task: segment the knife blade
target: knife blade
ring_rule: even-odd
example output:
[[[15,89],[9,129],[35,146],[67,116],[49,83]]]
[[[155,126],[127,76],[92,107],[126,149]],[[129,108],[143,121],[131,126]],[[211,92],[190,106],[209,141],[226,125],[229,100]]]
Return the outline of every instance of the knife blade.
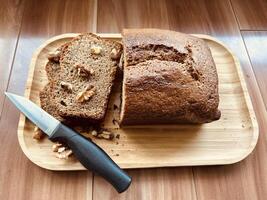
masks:
[[[118,166],[98,145],[94,143],[60,122],[35,104],[29,100],[24,97],[10,93],[5,92],[5,94],[16,107],[31,121],[37,126],[45,133],[47,134],[50,140],[63,142],[67,144],[73,152],[75,156],[81,163],[84,167],[98,174],[104,178],[113,185],[114,188],[120,193],[124,191],[128,188],[131,183],[131,177]]]

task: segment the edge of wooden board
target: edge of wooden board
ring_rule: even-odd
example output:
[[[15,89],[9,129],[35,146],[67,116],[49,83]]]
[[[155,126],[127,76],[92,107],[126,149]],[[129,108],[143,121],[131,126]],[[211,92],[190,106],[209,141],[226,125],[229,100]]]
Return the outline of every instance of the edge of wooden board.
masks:
[[[191,34],[200,38],[213,41],[217,43],[227,50],[232,56],[235,63],[238,74],[241,84],[247,106],[251,120],[252,124],[253,134],[249,148],[248,147],[241,156],[228,160],[222,163],[217,163],[213,165],[230,164],[237,163],[245,158],[252,152],[256,145],[258,140],[259,130],[258,124],[249,94],[247,88],[243,73],[239,61],[232,51],[221,42],[215,38],[211,36],[202,34]],[[33,54],[29,69],[27,82],[26,85],[26,89],[24,95],[27,99],[30,97],[33,78],[35,64],[39,54],[47,45],[57,40],[64,38],[72,38],[78,35],[78,33],[66,33],[53,37],[49,39],[40,46]],[[22,150],[29,160],[40,167],[50,170],[55,170],[55,171],[59,170],[63,171],[69,169],[56,169],[42,166],[41,164],[32,159],[31,155],[28,151],[23,137],[24,131],[25,120],[26,120],[25,116],[21,114],[20,116],[18,128],[18,139]],[[121,34],[117,33],[98,33],[99,37],[110,38],[121,38]],[[181,166],[194,166],[192,165],[178,165]],[[176,167],[172,165],[170,166],[163,166],[166,167]],[[73,169],[76,170],[83,170],[82,168],[80,169]]]

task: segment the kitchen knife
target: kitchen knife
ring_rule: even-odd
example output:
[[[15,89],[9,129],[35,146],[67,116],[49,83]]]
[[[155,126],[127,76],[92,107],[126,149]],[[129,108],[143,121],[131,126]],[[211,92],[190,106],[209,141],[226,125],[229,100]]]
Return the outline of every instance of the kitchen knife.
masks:
[[[45,133],[47,134],[50,140],[55,141],[60,141],[66,143],[70,148],[73,152],[76,157],[81,163],[84,167],[98,174],[104,178],[113,185],[116,190],[120,193],[124,191],[128,188],[131,183],[131,177],[126,174],[99,146],[84,137],[68,127],[64,125],[57,120],[28,99],[11,93],[6,93],[6,95],[11,101],[22,113]]]

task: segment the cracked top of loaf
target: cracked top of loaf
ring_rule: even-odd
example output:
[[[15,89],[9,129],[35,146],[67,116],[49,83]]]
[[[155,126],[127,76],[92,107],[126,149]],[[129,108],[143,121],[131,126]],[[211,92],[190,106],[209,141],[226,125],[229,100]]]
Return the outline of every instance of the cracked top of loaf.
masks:
[[[154,29],[125,29],[123,33],[124,57],[124,75],[122,97],[121,115],[120,120],[122,125],[149,124],[184,123],[202,123],[214,121],[220,118],[220,112],[218,109],[219,102],[218,87],[218,77],[215,64],[212,57],[210,49],[203,40],[193,36],[173,31]]]

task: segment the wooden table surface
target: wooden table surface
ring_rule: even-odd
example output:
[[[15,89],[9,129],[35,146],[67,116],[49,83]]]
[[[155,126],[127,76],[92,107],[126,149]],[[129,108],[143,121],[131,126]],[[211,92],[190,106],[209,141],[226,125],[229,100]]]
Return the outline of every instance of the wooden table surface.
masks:
[[[43,1],[31,0],[0,0],[0,143],[0,199],[56,200],[105,199],[163,199],[236,200],[267,199],[267,135],[267,115],[266,111],[267,99],[267,6],[266,0],[147,0],[76,0],[47,0]],[[169,29],[189,33],[199,33],[212,35],[225,43],[240,59],[260,128],[260,135],[258,143],[253,153],[244,160],[236,164],[224,166],[190,167],[127,170],[133,178],[132,186],[124,193],[119,195],[112,187],[101,178],[87,171],[77,172],[55,172],[42,169],[30,162],[20,149],[17,138],[17,129],[19,114],[15,107],[4,97],[4,90],[20,94],[24,93],[28,70],[32,54],[37,47],[48,38],[62,33],[75,32],[120,32],[123,27],[132,28],[142,28],[149,27]]]

